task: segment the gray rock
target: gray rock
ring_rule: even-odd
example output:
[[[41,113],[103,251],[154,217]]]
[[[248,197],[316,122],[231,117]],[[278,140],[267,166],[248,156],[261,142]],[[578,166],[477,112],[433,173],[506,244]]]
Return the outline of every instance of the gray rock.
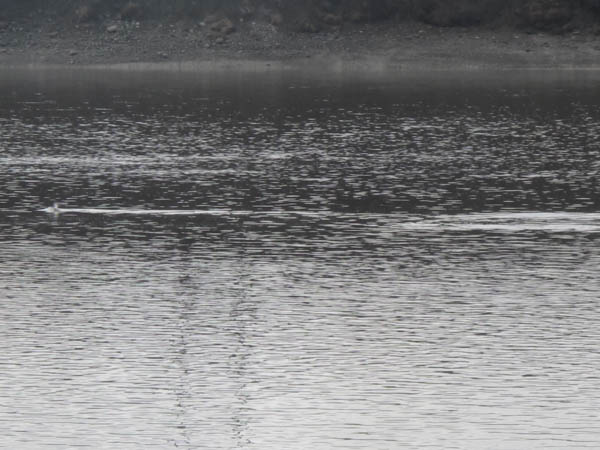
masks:
[[[568,23],[573,17],[574,12],[572,4],[566,0],[531,0],[523,4],[518,12],[522,21],[528,26],[532,26],[537,29],[552,29],[559,30],[563,27],[561,31],[565,32],[572,31],[569,27]]]
[[[110,33],[114,33],[118,31],[118,26],[116,25],[111,25],[106,28],[106,31]]]
[[[235,27],[232,21],[228,18],[224,18],[216,21],[213,21],[210,25],[211,31],[225,35],[231,33],[235,31]]]

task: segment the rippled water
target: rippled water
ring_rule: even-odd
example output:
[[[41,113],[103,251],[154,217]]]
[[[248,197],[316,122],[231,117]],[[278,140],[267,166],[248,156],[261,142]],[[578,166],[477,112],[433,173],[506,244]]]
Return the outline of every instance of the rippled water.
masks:
[[[419,74],[343,77],[332,74],[319,78],[283,72],[197,73],[78,71],[3,71],[0,75],[0,339],[0,442],[8,448],[361,449],[596,449],[600,444],[600,334],[599,279],[600,197],[597,181],[600,158],[600,96],[596,74]],[[59,212],[44,212],[56,200]]]

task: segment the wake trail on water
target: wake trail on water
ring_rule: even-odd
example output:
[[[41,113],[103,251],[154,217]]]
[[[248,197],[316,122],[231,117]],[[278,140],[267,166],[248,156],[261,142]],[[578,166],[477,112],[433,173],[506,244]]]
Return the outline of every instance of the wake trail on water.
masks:
[[[450,215],[442,215],[418,221],[412,221],[399,224],[400,228],[428,231],[442,230],[459,231],[497,231],[516,232],[520,231],[579,232],[600,232],[600,213],[558,212],[503,212],[499,213],[481,213]]]
[[[326,213],[318,211],[288,211],[282,210],[260,211],[217,209],[205,209],[193,210],[171,209],[131,209],[127,208],[121,209],[93,208],[60,208],[48,207],[39,211],[57,215],[68,214],[87,214],[110,215],[129,215],[138,216],[142,215],[153,216],[199,216],[203,215],[210,216],[247,216],[251,215],[266,216],[284,216],[291,215],[314,216],[322,216]]]
[[[171,216],[178,215],[182,216],[205,215],[231,215],[248,213],[244,211],[237,211],[216,209],[208,210],[167,210],[145,209],[116,209],[94,208],[61,208],[57,210],[53,210],[52,208],[46,208],[41,211],[62,214],[93,214],[116,215],[152,215]]]
[[[376,219],[381,226],[391,227],[415,231],[441,231],[445,230],[456,231],[504,231],[511,232],[535,230],[559,232],[563,231],[592,232],[600,232],[600,213],[572,212],[512,212],[480,213],[428,216],[400,213],[385,214],[381,213],[358,213],[348,212],[297,210],[281,210],[259,211],[220,209],[151,209],[129,208],[116,209],[102,208],[60,208],[50,207],[39,211],[56,214],[80,214],[150,216],[218,216],[228,217],[235,216],[266,216],[283,218],[294,217],[333,218],[343,219],[345,218]]]

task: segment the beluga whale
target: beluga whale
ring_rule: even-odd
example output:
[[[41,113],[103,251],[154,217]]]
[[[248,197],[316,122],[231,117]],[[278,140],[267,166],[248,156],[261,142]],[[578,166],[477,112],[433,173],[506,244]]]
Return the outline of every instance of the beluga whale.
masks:
[[[43,209],[42,211],[52,214],[58,215],[61,211],[57,202],[55,202],[54,201],[53,206]]]

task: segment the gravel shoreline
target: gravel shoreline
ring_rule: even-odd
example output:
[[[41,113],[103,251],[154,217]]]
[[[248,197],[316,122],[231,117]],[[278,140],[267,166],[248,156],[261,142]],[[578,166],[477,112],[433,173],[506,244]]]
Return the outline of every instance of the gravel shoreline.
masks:
[[[167,62],[195,62],[201,64],[225,64],[246,61],[262,62],[266,65],[303,65],[307,62],[325,68],[350,66],[364,70],[397,69],[572,69],[600,69],[600,36],[590,30],[580,30],[558,35],[549,33],[517,31],[513,28],[459,27],[444,28],[417,23],[350,24],[339,29],[312,33],[304,33],[282,30],[267,22],[252,22],[236,24],[235,31],[216,33],[202,23],[178,23],[114,21],[100,24],[83,24],[61,28],[51,23],[38,26],[27,26],[4,23],[0,30],[0,63],[3,67],[18,65],[64,65],[79,66]]]

